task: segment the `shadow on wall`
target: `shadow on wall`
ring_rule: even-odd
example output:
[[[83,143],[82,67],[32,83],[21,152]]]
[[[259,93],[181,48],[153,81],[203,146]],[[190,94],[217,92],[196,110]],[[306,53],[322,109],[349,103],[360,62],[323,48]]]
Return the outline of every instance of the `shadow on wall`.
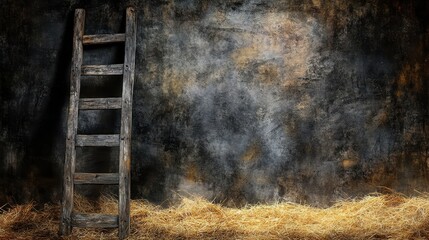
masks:
[[[23,159],[23,169],[21,175],[21,181],[17,182],[22,185],[15,188],[17,197],[14,199],[20,199],[23,193],[28,195],[43,202],[58,199],[61,190],[62,174],[62,161],[64,156],[60,154],[64,152],[65,147],[64,114],[69,95],[69,85],[70,61],[72,54],[72,33],[74,12],[69,12],[66,16],[64,31],[61,36],[61,43],[56,56],[56,62],[54,75],[47,98],[47,102],[43,109],[39,119],[35,123],[29,139],[27,151]]]

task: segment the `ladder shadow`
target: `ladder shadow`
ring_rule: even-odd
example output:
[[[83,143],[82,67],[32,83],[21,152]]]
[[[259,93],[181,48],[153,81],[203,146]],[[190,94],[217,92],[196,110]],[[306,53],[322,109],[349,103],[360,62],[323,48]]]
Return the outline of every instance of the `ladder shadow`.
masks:
[[[65,131],[63,121],[64,112],[68,97],[69,82],[70,62],[72,51],[71,47],[72,43],[73,15],[73,11],[69,11],[66,16],[64,31],[62,33],[61,41],[59,49],[57,53],[56,65],[52,79],[53,82],[48,94],[48,100],[39,119],[35,124],[27,145],[29,149],[26,152],[23,159],[23,170],[20,176],[24,185],[20,187],[23,192],[26,189],[31,189],[30,196],[35,200],[41,203],[52,201],[57,201],[60,197],[62,180],[61,175],[63,163],[63,158],[65,150]],[[17,195],[15,199],[21,199]],[[15,192],[22,194],[19,190]]]

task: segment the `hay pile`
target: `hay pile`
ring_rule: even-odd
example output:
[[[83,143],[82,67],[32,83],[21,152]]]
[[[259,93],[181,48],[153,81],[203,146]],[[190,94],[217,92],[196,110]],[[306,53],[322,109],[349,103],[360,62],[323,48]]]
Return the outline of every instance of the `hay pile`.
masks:
[[[163,209],[143,201],[136,200],[132,201],[132,227],[130,239],[429,239],[429,196],[424,196],[409,198],[397,195],[383,195],[381,196],[369,196],[361,200],[340,202],[332,207],[324,209],[290,203],[282,203],[271,205],[262,205],[250,206],[239,209],[227,208],[199,199],[183,199],[181,203],[174,207]],[[33,204],[15,206],[8,210],[0,213],[0,239],[59,239],[57,233],[58,229],[59,205],[46,205],[40,210],[36,210]],[[112,198],[104,197],[95,206],[81,197],[76,200],[76,207],[81,211],[86,212],[102,210],[106,213],[116,213],[116,202]],[[103,230],[80,229],[74,228],[73,236],[68,239],[109,239],[116,238],[117,229]]]

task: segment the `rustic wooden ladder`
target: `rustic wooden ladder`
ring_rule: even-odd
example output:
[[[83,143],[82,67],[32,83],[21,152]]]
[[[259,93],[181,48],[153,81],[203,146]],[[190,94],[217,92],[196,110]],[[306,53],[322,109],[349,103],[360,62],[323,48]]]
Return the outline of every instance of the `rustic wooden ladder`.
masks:
[[[68,113],[66,148],[64,171],[62,210],[60,232],[64,235],[70,235],[73,227],[119,228],[118,235],[121,240],[129,234],[130,224],[130,188],[131,132],[132,98],[134,79],[136,43],[136,20],[134,8],[128,7],[126,11],[126,28],[125,33],[116,34],[84,35],[85,10],[76,8],[74,19],[73,54],[72,58],[70,99]],[[73,211],[74,184],[92,184],[119,185],[119,215],[90,214],[80,214]],[[96,146],[119,147],[119,173],[75,173],[76,148],[84,146]],[[79,110],[93,110],[95,109],[121,109],[121,125],[120,134],[106,135],[77,135],[78,117]],[[80,83],[82,75],[123,75],[122,97],[114,98],[80,98]],[[111,43],[125,42],[125,51],[124,64],[100,65],[82,65],[83,59],[83,45]]]

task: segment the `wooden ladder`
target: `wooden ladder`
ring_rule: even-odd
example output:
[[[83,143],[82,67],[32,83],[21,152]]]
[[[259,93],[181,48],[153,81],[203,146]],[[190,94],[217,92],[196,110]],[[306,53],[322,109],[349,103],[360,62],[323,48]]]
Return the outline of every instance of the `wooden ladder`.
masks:
[[[134,81],[136,38],[136,22],[134,9],[130,7],[126,9],[126,33],[93,35],[84,35],[85,10],[76,8],[74,19],[73,54],[72,58],[70,99],[68,113],[66,148],[64,168],[62,211],[60,231],[62,235],[70,235],[73,227],[119,228],[118,234],[120,239],[124,239],[129,234],[130,226],[130,173],[131,147],[132,97]],[[119,185],[119,215],[90,214],[80,214],[73,211],[74,184],[92,184]],[[84,146],[96,146],[119,147],[119,173],[75,173],[76,148]],[[121,125],[120,134],[102,135],[78,135],[77,131],[79,110],[92,110],[95,109],[121,109]],[[122,97],[114,98],[80,98],[80,83],[82,75],[123,75]],[[82,65],[83,59],[83,45],[125,42],[124,64],[100,65]]]

